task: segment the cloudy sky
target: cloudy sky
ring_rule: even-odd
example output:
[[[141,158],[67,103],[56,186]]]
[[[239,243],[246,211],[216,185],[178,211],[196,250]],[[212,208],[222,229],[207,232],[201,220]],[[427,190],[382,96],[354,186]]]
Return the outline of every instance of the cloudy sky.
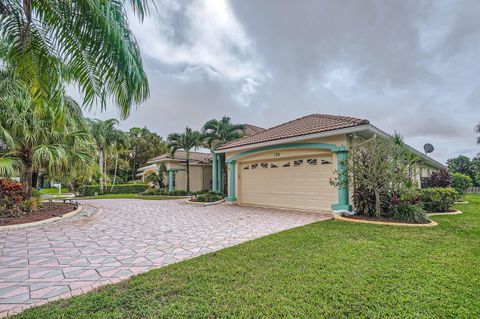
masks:
[[[157,9],[142,24],[132,16],[131,27],[140,45],[151,88],[151,97],[121,124],[123,129],[135,126],[145,126],[165,137],[169,133],[183,130],[186,125],[199,129],[206,120],[228,115],[236,122],[268,127],[311,113],[338,114],[370,119],[371,123],[388,132],[399,131],[409,144],[419,149],[428,141],[437,148],[431,156],[441,161],[459,154],[475,155],[480,149],[476,144],[473,128],[480,120],[480,0],[429,1],[413,0],[312,1],[246,0],[231,1],[213,0],[157,0]],[[103,118],[119,116],[113,106],[105,112],[94,111],[88,115]]]

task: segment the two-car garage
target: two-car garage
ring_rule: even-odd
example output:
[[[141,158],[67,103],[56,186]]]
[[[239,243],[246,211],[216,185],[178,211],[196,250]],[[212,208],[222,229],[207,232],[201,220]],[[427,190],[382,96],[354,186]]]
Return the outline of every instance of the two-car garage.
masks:
[[[276,207],[317,211],[329,211],[331,204],[336,201],[336,191],[330,184],[334,169],[331,153],[326,155],[309,156],[280,159],[245,160],[238,163],[238,202],[241,204]]]

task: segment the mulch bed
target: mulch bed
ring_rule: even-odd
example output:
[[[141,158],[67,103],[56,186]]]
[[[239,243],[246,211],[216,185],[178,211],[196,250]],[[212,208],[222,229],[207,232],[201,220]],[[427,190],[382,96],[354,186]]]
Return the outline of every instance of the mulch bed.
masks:
[[[365,216],[363,215],[353,215],[351,216],[342,216],[345,218],[353,219],[370,221],[387,222],[393,223],[410,224],[430,224],[430,221],[428,221],[421,223],[411,223],[403,221],[400,221],[392,218],[384,217]]]
[[[6,218],[0,217],[0,226],[4,226],[35,222],[47,219],[54,217],[60,217],[75,210],[75,206],[73,204],[65,203],[58,203],[54,202],[46,203],[44,202],[39,209],[27,215],[16,218]]]

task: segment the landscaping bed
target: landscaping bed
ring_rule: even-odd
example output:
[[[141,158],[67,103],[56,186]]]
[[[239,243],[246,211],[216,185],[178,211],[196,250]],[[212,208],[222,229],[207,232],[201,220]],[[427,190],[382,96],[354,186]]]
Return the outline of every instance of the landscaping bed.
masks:
[[[402,221],[399,220],[392,217],[391,218],[382,216],[380,217],[361,215],[353,215],[349,216],[341,216],[345,219],[359,220],[377,222],[393,223],[402,224],[413,224],[411,225],[420,224],[429,224],[432,222],[429,220],[423,220],[418,222]]]
[[[0,226],[4,226],[15,225],[40,221],[54,217],[61,217],[65,214],[69,213],[75,210],[76,206],[73,204],[68,203],[48,202],[43,202],[40,207],[36,210],[32,212],[22,216],[18,217],[0,217]]]

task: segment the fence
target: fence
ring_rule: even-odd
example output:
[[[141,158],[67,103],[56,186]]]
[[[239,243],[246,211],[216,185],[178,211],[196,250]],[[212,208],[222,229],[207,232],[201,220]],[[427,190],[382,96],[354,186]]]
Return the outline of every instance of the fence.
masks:
[[[466,192],[467,193],[476,193],[474,194],[480,193],[480,187],[469,187]]]

